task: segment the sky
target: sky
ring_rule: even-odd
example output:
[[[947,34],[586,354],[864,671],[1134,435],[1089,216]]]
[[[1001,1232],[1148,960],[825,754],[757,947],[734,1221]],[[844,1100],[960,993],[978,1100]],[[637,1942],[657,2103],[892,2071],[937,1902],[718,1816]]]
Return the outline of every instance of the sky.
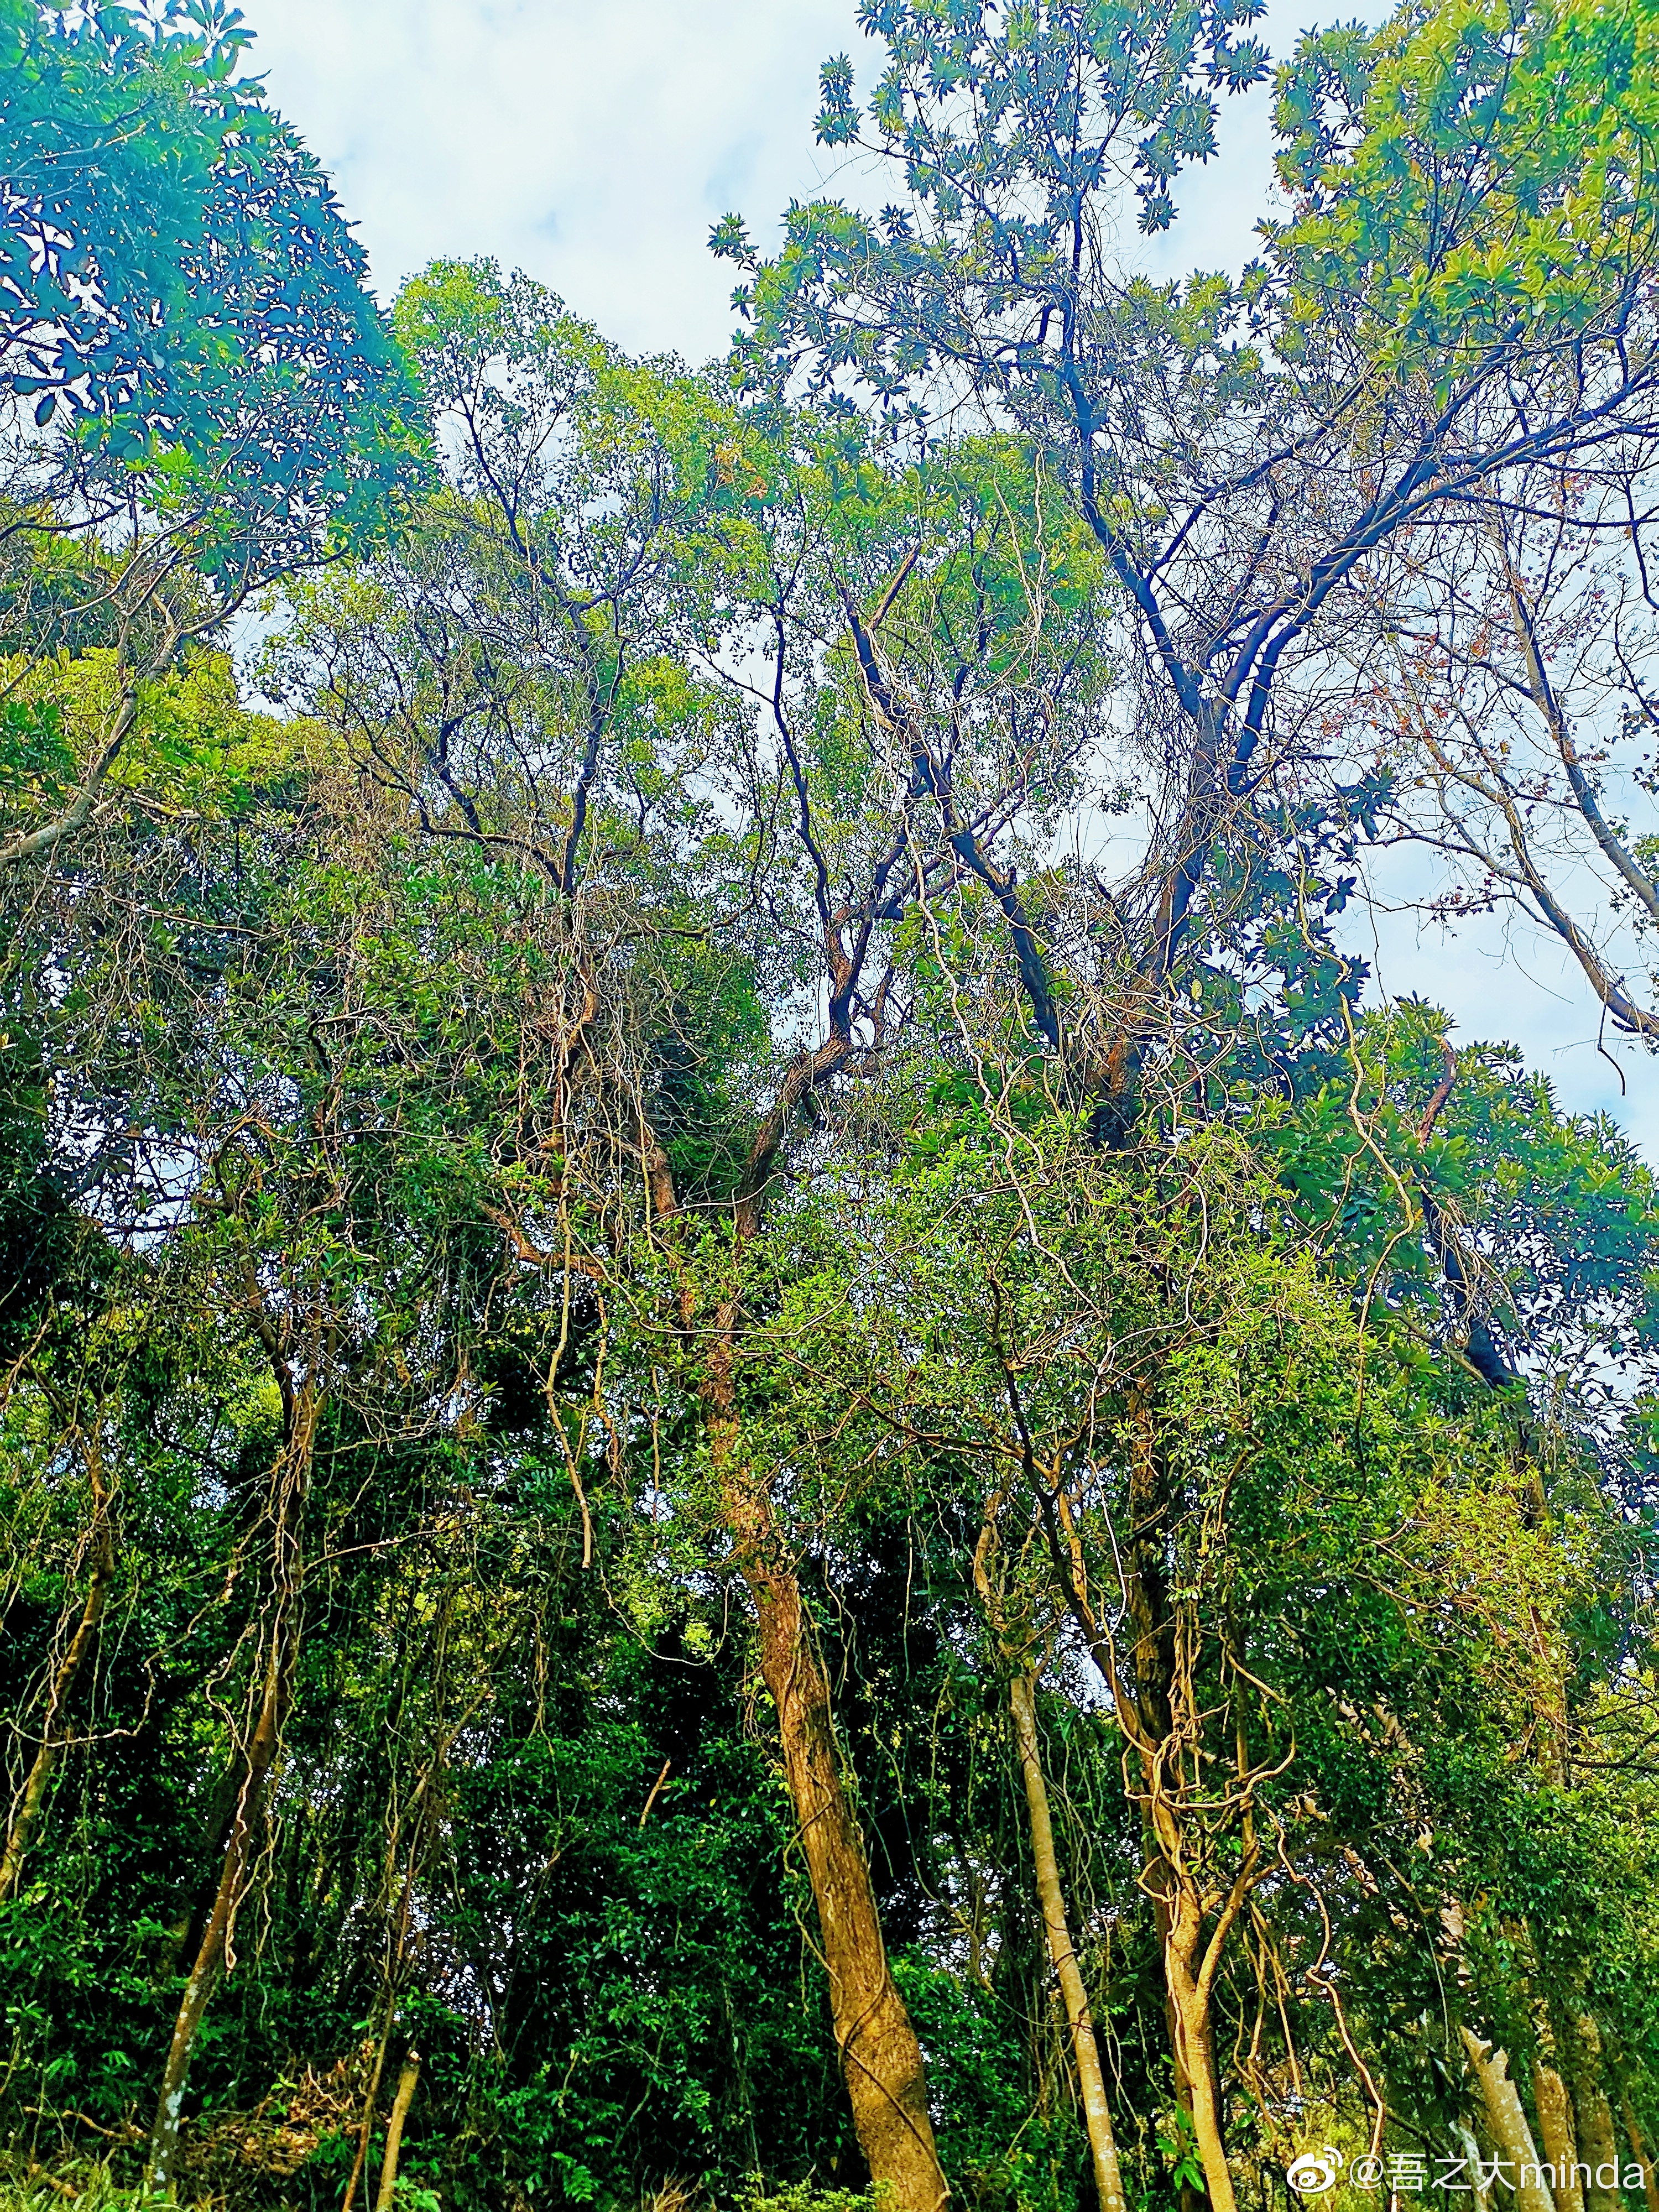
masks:
[[[861,178],[811,137],[820,62],[847,51],[865,85],[875,49],[858,32],[854,0],[241,0],[256,41],[249,64],[332,175],[384,297],[433,257],[488,254],[545,283],[629,351],[672,351],[696,363],[725,350],[733,271],[706,252],[709,226],[735,209],[764,246],[787,203],[825,191],[860,198]],[[1516,922],[1446,936],[1405,913],[1355,922],[1354,942],[1390,994],[1425,995],[1449,1010],[1463,1040],[1504,1038],[1519,1043],[1572,1110],[1612,1110],[1659,1160],[1659,1061],[1600,1032],[1598,1010],[1559,942]],[[1176,192],[1182,219],[1163,241],[1125,241],[1150,275],[1240,264],[1272,188],[1266,90],[1228,103],[1220,160],[1184,179]],[[1352,15],[1352,1],[1273,0],[1265,35],[1279,56],[1309,21]],[[1427,884],[1421,866],[1394,879],[1401,899]]]

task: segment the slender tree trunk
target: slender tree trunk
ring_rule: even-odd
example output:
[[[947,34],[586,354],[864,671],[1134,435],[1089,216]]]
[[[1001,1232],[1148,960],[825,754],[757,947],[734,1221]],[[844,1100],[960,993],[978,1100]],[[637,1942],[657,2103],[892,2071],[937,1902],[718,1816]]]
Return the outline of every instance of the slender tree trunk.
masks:
[[[1565,2081],[1554,2067],[1540,2059],[1534,2068],[1534,2088],[1544,2153],[1554,2176],[1554,2194],[1559,2212],[1584,2212],[1583,2197],[1574,2168],[1578,2155],[1573,2131],[1571,2111]]]
[[[1481,2094],[1493,2146],[1511,2175],[1518,2212],[1557,2212],[1553,2195],[1542,2174],[1541,2164],[1516,2087],[1509,2074],[1505,2054],[1465,2027],[1461,2034]]]
[[[1146,1807],[1146,1879],[1152,1890],[1164,1972],[1166,2012],[1176,2099],[1192,2123],[1211,2212],[1235,2212],[1235,2193],[1226,2158],[1210,2013],[1209,1978],[1219,1953],[1205,1965],[1203,1900],[1180,1875],[1179,1809],[1158,1781],[1176,1736],[1176,1634],[1161,1534],[1168,1503],[1169,1477],[1158,1444],[1151,1395],[1138,1388],[1130,1397],[1133,1436],[1130,1461],[1127,1596],[1132,1628],[1135,1702],[1145,1745],[1140,1758],[1149,1791]],[[1198,2191],[1182,2188],[1182,2212],[1197,2212]]]
[[[933,2138],[921,2050],[889,1965],[860,1825],[848,1792],[835,1741],[829,1680],[805,1619],[799,1583],[775,1524],[769,1492],[745,1469],[729,1357],[736,1318],[728,1308],[720,1314],[706,1388],[712,1452],[738,1564],[756,1607],[761,1673],[776,1708],[786,1777],[814,1898],[834,2026],[858,2139],[875,2185],[890,2191],[892,2212],[939,2212],[950,2197]]]
[[[274,1626],[258,1717],[249,1747],[241,1792],[210,1918],[186,1984],[167,2057],[150,2139],[148,2182],[152,2193],[172,2196],[185,2083],[194,2046],[207,2007],[228,1961],[235,1912],[264,1788],[276,1756],[286,1708],[292,1657],[290,1626],[285,1620]]]
[[[1126,2212],[1126,2203],[1094,2024],[1067,1921],[1036,1721],[1036,1673],[1026,1668],[1011,1677],[1010,1702],[1026,1797],[1037,1887],[1050,1960],[1058,1978],[1066,2011],[1102,2212]]]
[[[300,1635],[300,1520],[309,1475],[319,1407],[308,1382],[294,1395],[283,1453],[273,1472],[270,1512],[273,1531],[272,1594],[258,1711],[247,1747],[241,1783],[213,1905],[186,1983],[164,2070],[149,2141],[146,2185],[152,2194],[173,2196],[185,2084],[194,2047],[211,1995],[232,1960],[234,1928],[258,1815],[287,1717]]]
[[[1145,1784],[1142,1807],[1145,1863],[1140,1884],[1152,1903],[1164,1969],[1166,2016],[1176,2101],[1192,2126],[1212,2212],[1235,2212],[1236,2197],[1225,2155],[1211,2017],[1211,1990],[1224,1945],[1249,1889],[1249,1866],[1227,1895],[1206,1902],[1182,1865],[1187,1856],[1180,1778],[1166,1786],[1176,1747],[1177,1624],[1170,1606],[1163,1536],[1169,1480],[1158,1446],[1150,1395],[1137,1389],[1129,1401],[1135,1430],[1130,1464],[1128,1540],[1124,1547],[1127,1608],[1133,1633],[1126,1675],[1111,1636],[1103,1634],[1086,1596],[1087,1577],[1062,1495],[1055,1499],[1066,1540],[1056,1553],[1067,1582],[1067,1602],[1112,1690],[1121,1723],[1136,1748]],[[1183,2180],[1180,2189],[1182,2212],[1199,2212],[1201,2193]],[[1204,1925],[1212,1911],[1215,1918],[1206,1942]]]
[[[376,2047],[359,2127],[356,2150],[340,2212],[353,2212],[357,2190],[364,2172],[372,2137],[374,2120],[393,2021],[393,2006],[389,2003]]]
[[[91,1537],[92,1574],[79,1620],[51,1680],[38,1748],[15,1807],[0,1856],[0,1901],[10,1896],[20,1882],[24,1858],[40,1819],[50,1781],[67,1734],[66,1708],[83,1664],[93,1646],[106,1607],[117,1560],[110,1498],[103,1474],[97,1415],[86,1436],[85,1454],[94,1503]]]
[[[374,2212],[392,2212],[403,2129],[418,2081],[421,2053],[411,2048],[403,2062],[389,2120]]]
[[[433,1749],[417,1779],[412,1796],[413,1827],[400,1879],[398,1867],[405,1819],[392,1791],[384,1876],[389,1908],[394,1890],[398,1895],[395,1909],[389,1910],[384,1978],[384,2017],[360,2124],[357,2149],[340,2212],[353,2212],[358,2186],[366,2167],[377,2100],[396,2017],[410,1923],[415,1881],[434,1831],[434,1798],[449,1741],[440,1719],[435,1722]],[[447,1588],[441,1599],[429,1658],[434,1689],[434,1703],[441,1715],[446,1680],[448,1630],[453,1597],[453,1588]],[[411,2051],[410,2059],[418,2069],[419,2053]],[[395,1723],[388,1725],[388,1736],[395,1733]]]
[[[1601,2081],[1601,2042],[1595,2023],[1588,2014],[1578,2014],[1572,2021],[1571,2069],[1576,2120],[1582,2162],[1589,2168],[1589,2182],[1583,2191],[1588,2212],[1621,2212],[1623,2200],[1620,2187],[1620,2164],[1611,2111]]]

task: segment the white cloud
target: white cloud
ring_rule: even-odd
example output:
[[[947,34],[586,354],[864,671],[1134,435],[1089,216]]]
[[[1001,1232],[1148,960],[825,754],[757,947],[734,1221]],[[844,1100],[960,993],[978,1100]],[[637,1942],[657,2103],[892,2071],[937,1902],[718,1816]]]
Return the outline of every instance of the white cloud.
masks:
[[[811,137],[820,63],[848,52],[865,84],[880,49],[860,33],[851,0],[246,0],[256,40],[251,64],[331,173],[370,252],[376,284],[384,294],[434,255],[487,252],[555,286],[573,307],[631,349],[672,349],[697,361],[724,349],[732,272],[706,252],[709,226],[735,207],[763,237],[790,199],[832,187],[858,198],[861,177]],[[1154,245],[1124,241],[1141,264],[1160,272],[1245,258],[1268,181],[1268,93],[1262,87],[1224,107],[1225,158],[1189,173],[1177,187],[1183,221]],[[1308,0],[1273,0],[1267,35],[1288,49]]]
[[[733,273],[706,252],[708,227],[732,206],[770,220],[792,195],[814,192],[830,165],[811,139],[821,60],[861,43],[848,0],[726,0],[719,5],[636,0],[253,0],[254,68],[266,74],[273,99],[329,168],[369,251],[377,286],[385,293],[434,255],[489,252],[556,287],[574,308],[632,350],[672,349],[696,361],[724,349]]]

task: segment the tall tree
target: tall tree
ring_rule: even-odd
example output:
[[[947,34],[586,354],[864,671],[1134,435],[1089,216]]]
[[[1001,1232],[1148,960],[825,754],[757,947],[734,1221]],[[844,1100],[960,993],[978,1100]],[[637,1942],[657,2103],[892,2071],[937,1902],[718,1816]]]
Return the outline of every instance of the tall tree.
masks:
[[[742,357],[758,390],[795,378],[923,422],[948,406],[1019,424],[1066,482],[1115,579],[1136,696],[1124,720],[1125,754],[1149,784],[1138,853],[1097,921],[1115,935],[1121,985],[1103,1029],[1073,1043],[1091,1084],[1112,1097],[1164,1031],[1176,971],[1236,897],[1240,862],[1271,833],[1276,810],[1370,803],[1366,767],[1333,753],[1325,729],[1354,626],[1402,588],[1433,534],[1504,495],[1517,470],[1585,465],[1651,438],[1659,383],[1649,310],[1654,257],[1649,9],[1496,8],[1457,18],[1404,9],[1377,31],[1309,35],[1279,76],[1275,116],[1291,217],[1265,225],[1266,255],[1242,273],[1155,286],[1120,269],[1113,213],[1132,179],[1146,228],[1170,221],[1170,179],[1214,146],[1215,86],[1244,87],[1264,73],[1264,54],[1234,30],[1252,15],[1079,7],[935,11],[890,0],[861,14],[886,58],[864,121],[845,58],[825,65],[820,142],[866,151],[894,174],[897,197],[878,218],[830,201],[791,209],[783,252],[763,260],[734,217],[716,229],[714,249],[741,264]]]

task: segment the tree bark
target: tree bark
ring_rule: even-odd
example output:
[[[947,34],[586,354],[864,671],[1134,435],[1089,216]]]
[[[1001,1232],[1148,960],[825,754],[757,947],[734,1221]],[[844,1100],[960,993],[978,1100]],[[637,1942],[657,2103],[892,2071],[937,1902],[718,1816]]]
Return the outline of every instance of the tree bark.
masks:
[[[859,2140],[875,2185],[890,2189],[895,2212],[939,2212],[950,2196],[936,2151],[927,2102],[924,2062],[906,2007],[892,1979],[860,1827],[849,1802],[835,1744],[828,1676],[806,1632],[798,1581],[793,1573],[775,1566],[744,1571],[757,1609],[762,1674],[777,1711],[786,1773],[816,1905],[835,2031]]]
[[[950,2194],[933,2140],[923,2056],[905,2004],[891,1975],[860,1828],[837,1755],[829,1679],[810,1629],[788,1547],[777,1526],[769,1484],[746,1464],[732,1358],[741,1334],[741,1301],[732,1288],[714,1303],[700,1391],[724,1526],[756,1613],[760,1671],[777,1713],[784,1769],[814,1899],[835,2034],[858,2139],[874,2185],[888,2197],[892,2212],[943,2212]],[[831,1035],[818,1048],[797,1055],[752,1141],[732,1212],[733,1246],[740,1256],[758,1231],[775,1156],[804,1100],[845,1065],[853,1046],[846,1003],[858,975],[826,913],[826,944],[831,981]],[[652,1212],[665,1224],[679,1214],[671,1164],[659,1145],[643,1159]],[[697,1294],[681,1255],[678,1322],[689,1339],[697,1334]]]
[[[1466,2160],[1471,2178],[1470,2191],[1477,2212],[1489,2212],[1491,2199],[1489,2190],[1480,2184],[1480,2147],[1474,2132],[1465,2125],[1459,2124],[1453,2131],[1459,2149]]]
[[[396,2185],[403,2128],[418,2081],[422,2054],[410,2048],[403,2063],[389,2119],[374,2212],[392,2212]]]
[[[392,2009],[389,2005],[376,2045],[359,2127],[356,2149],[340,2212],[353,2212],[357,2190],[366,2168],[372,2137],[374,2117],[392,2025]]]
[[[1178,1795],[1163,1787],[1176,1737],[1176,1637],[1161,1537],[1169,1498],[1169,1475],[1158,1449],[1150,1393],[1137,1388],[1129,1400],[1134,1431],[1130,1464],[1127,1596],[1133,1635],[1133,1665],[1141,1740],[1140,1761],[1146,1781],[1146,1881],[1152,1890],[1164,1970],[1166,2007],[1176,2096],[1191,2121],[1212,2212],[1235,2212],[1235,2193],[1226,2156],[1211,2019],[1210,1990],[1225,1938],[1243,1898],[1230,1902],[1224,1925],[1205,1943],[1205,1904],[1183,1869]],[[1189,2191],[1182,2190],[1182,2212],[1193,2212]]]
[[[96,1417],[86,1438],[85,1458],[94,1503],[91,1534],[92,1573],[78,1623],[51,1680],[39,1746],[16,1803],[0,1856],[0,1901],[10,1896],[20,1882],[24,1857],[40,1819],[50,1781],[67,1734],[65,1710],[87,1656],[93,1647],[106,1604],[117,1559],[110,1498],[104,1477]]]
[[[1588,2212],[1622,2212],[1623,2198],[1619,2185],[1620,2164],[1611,2111],[1601,2081],[1601,2042],[1596,2025],[1589,2015],[1581,2014],[1571,2021],[1573,2049],[1571,2063],[1576,2122],[1582,2162],[1589,2171],[1583,2193]]]
[[[1127,2212],[1094,2024],[1066,1917],[1036,1721],[1036,1673],[1026,1668],[1010,1678],[1010,1702],[1026,1797],[1038,1893],[1050,1960],[1057,1976],[1066,2010],[1102,2212]]]
[[[729,1353],[736,1318],[728,1308],[719,1316],[706,1386],[712,1453],[738,1567],[756,1608],[761,1673],[777,1713],[785,1772],[814,1898],[836,2037],[858,2138],[875,2185],[890,2192],[892,2212],[940,2212],[950,2197],[933,2138],[921,2050],[889,1965],[860,1828],[848,1792],[836,1745],[829,1678],[811,1636],[797,1577],[775,1524],[769,1492],[744,1467]]]
[[[1175,2020],[1177,2063],[1187,2080],[1191,2097],[1191,2117],[1212,2212],[1236,2212],[1236,2196],[1226,2158],[1214,2052],[1210,1981],[1224,1935],[1204,1945],[1202,1901],[1188,1885],[1182,1884],[1175,1897],[1164,1950],[1165,1974]]]
[[[273,1472],[270,1503],[273,1538],[272,1592],[258,1708],[246,1753],[241,1784],[210,1914],[186,1983],[164,2070],[149,2141],[146,2183],[150,2194],[173,2197],[185,2084],[195,2043],[212,1993],[232,1960],[234,1928],[257,1822],[287,1716],[299,1643],[301,1580],[300,1520],[308,1482],[319,1406],[308,1382],[293,1395],[283,1452]]]
[[[1509,2075],[1505,2054],[1483,2040],[1466,2026],[1460,2031],[1481,2094],[1494,2147],[1512,2176],[1517,2212],[1557,2212],[1553,2194],[1543,2177],[1540,2161],[1516,2085]]]
[[[1583,2194],[1573,2169],[1577,2160],[1571,2106],[1565,2081],[1553,2066],[1540,2060],[1534,2069],[1534,2087],[1544,2153],[1555,2177],[1554,2193],[1558,2212],[1584,2212]]]
[[[1135,1432],[1130,1463],[1130,1531],[1124,1559],[1127,1611],[1134,1633],[1127,1680],[1111,1635],[1103,1632],[1089,1601],[1081,1549],[1061,1492],[1053,1494],[1064,1538],[1051,1527],[1051,1540],[1067,1604],[1110,1688],[1120,1722],[1137,1753],[1145,1785],[1142,1801],[1146,1862],[1140,1884],[1152,1905],[1164,1966],[1166,2013],[1176,2101],[1193,2128],[1211,2212],[1236,2212],[1236,2195],[1226,2160],[1211,2013],[1212,1984],[1229,1936],[1255,1881],[1257,1853],[1246,1824],[1244,1862],[1229,1889],[1206,1898],[1190,1866],[1178,1760],[1177,1698],[1186,1699],[1177,1679],[1176,1632],[1160,1534],[1169,1493],[1147,1393],[1137,1389],[1130,1400]],[[1197,2212],[1201,2193],[1182,2183],[1181,2212]],[[1182,1723],[1190,1728],[1192,1717],[1182,1702]]]

